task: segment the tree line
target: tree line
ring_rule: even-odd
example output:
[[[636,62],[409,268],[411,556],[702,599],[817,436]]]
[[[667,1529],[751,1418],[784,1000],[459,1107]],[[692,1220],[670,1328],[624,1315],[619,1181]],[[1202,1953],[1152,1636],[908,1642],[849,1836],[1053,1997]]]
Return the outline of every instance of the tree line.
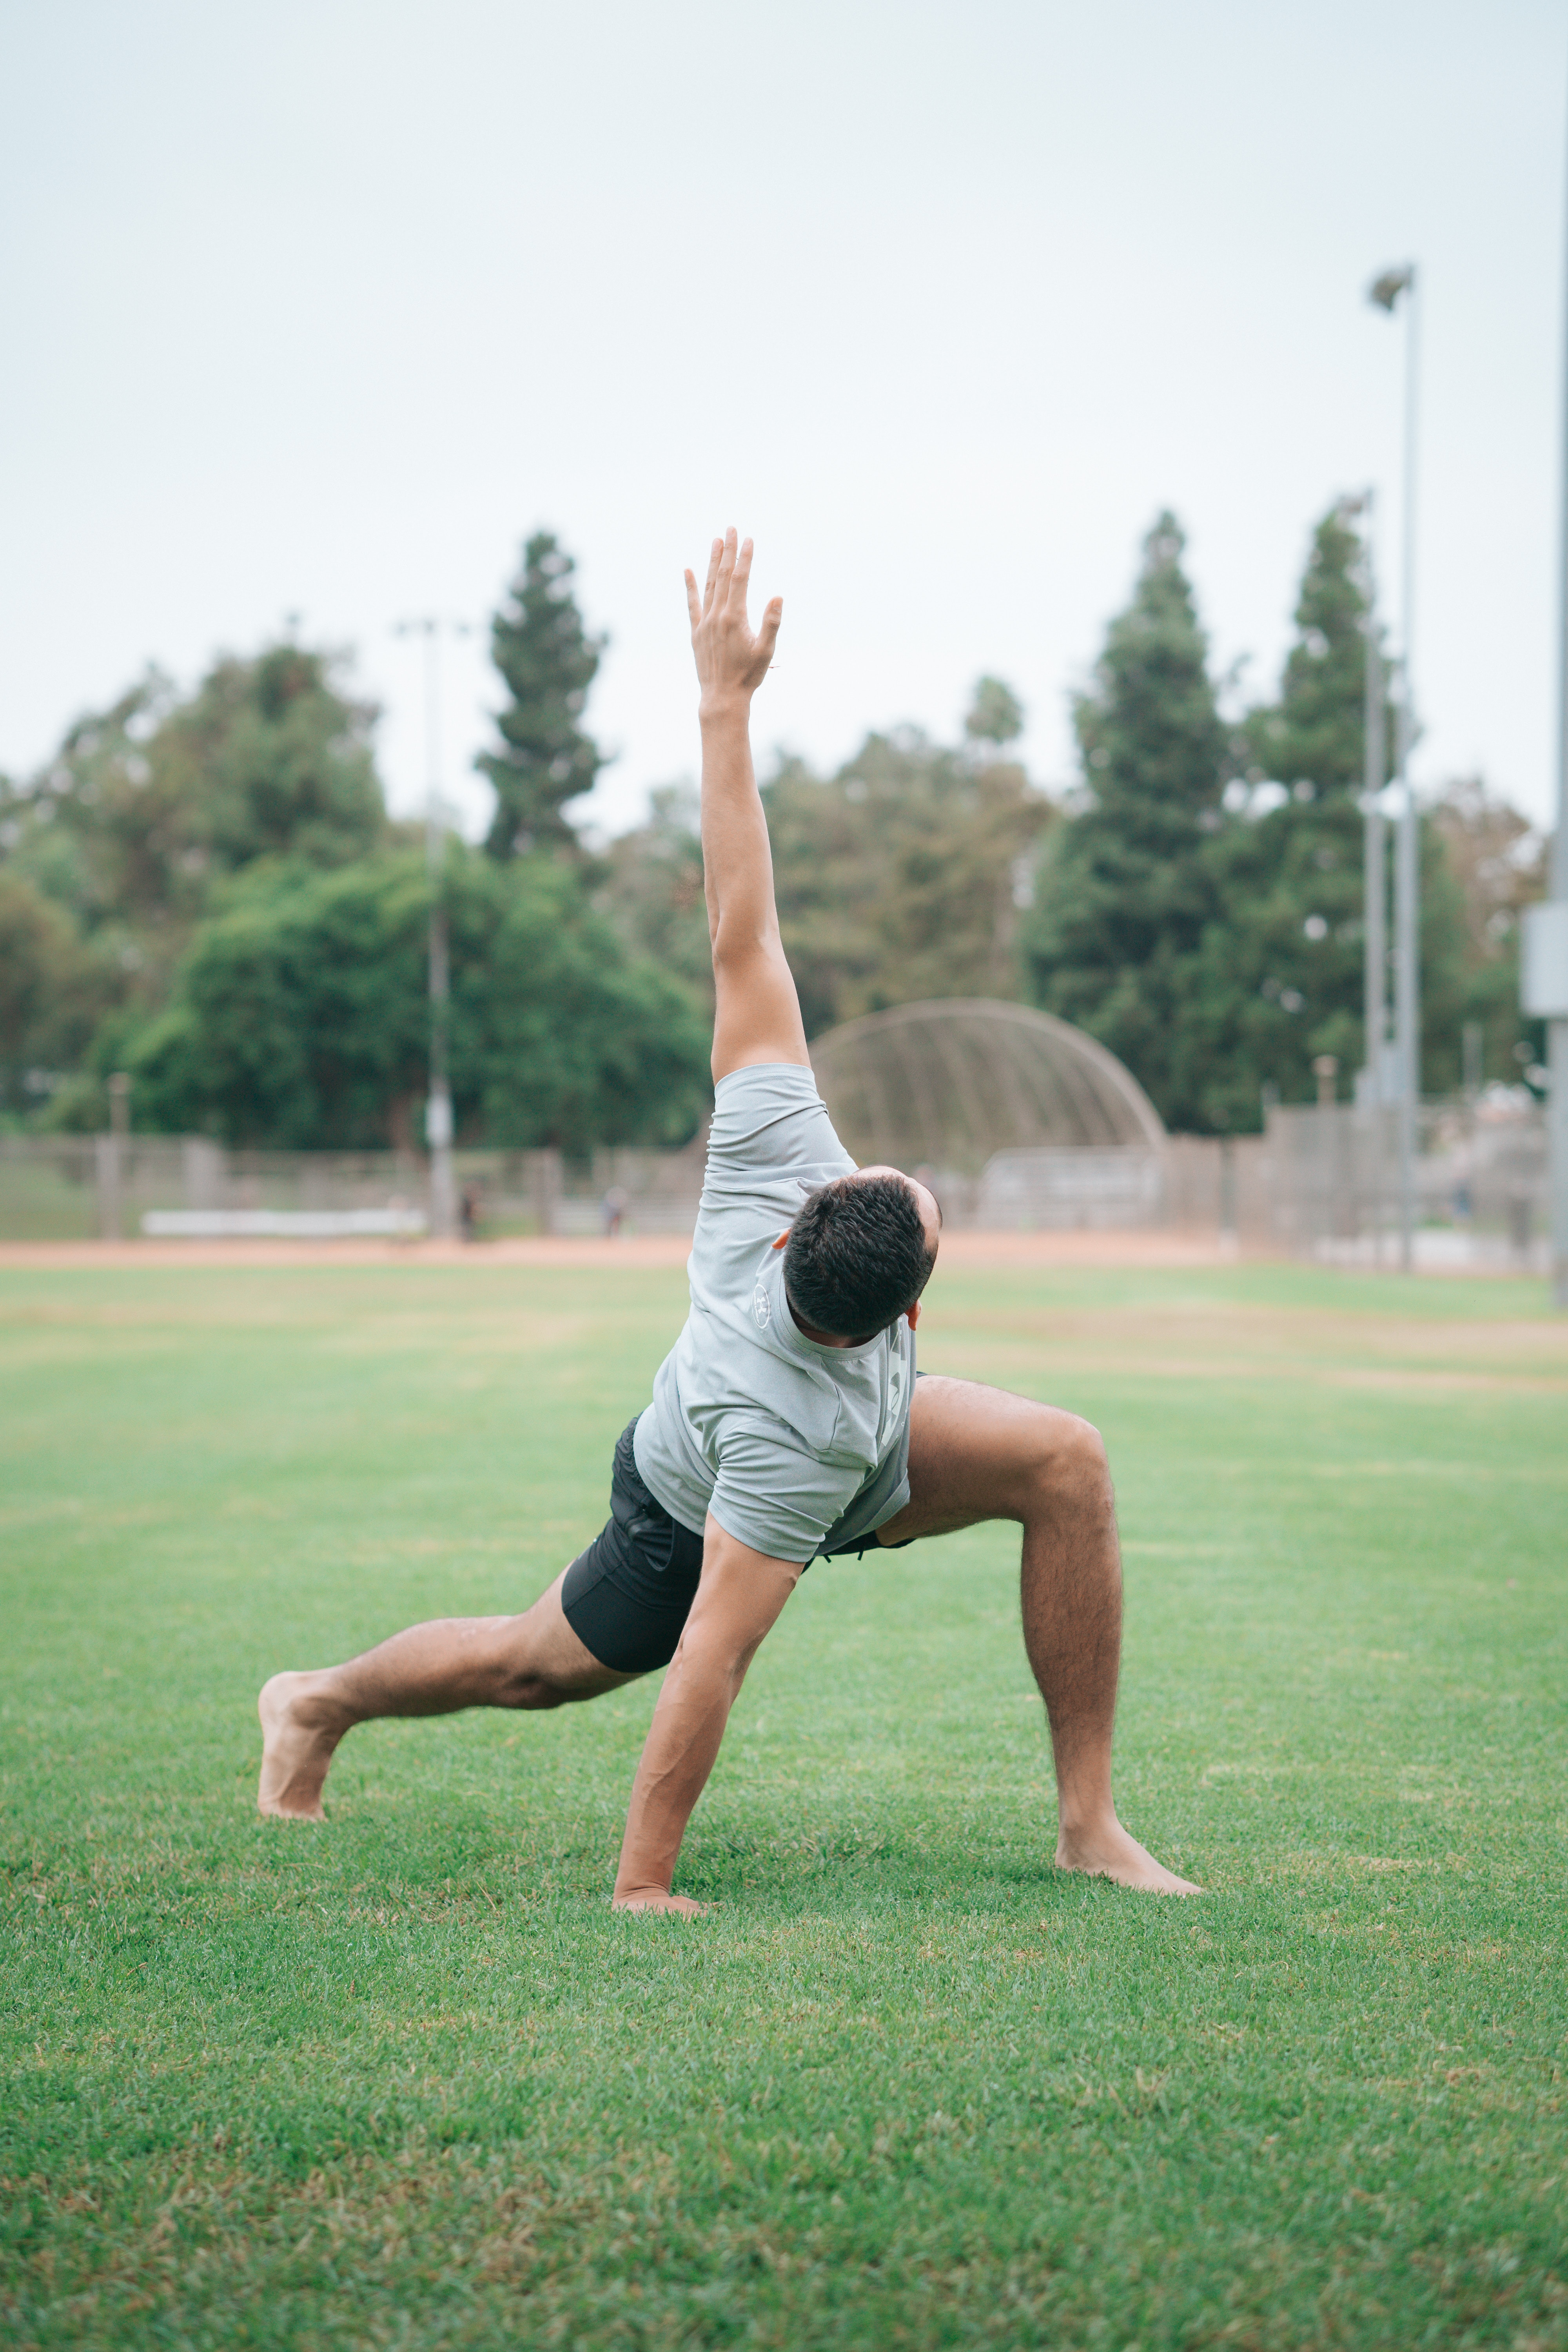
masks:
[[[1132,591],[1074,709],[1080,779],[1056,796],[1033,784],[1015,753],[1024,713],[1002,680],[980,679],[959,742],[942,745],[911,727],[874,733],[830,776],[783,753],[763,782],[783,930],[811,1036],[858,1013],[922,997],[990,994],[1034,1003],[1083,1026],[1127,1061],[1171,1127],[1201,1133],[1256,1129],[1265,1098],[1311,1099],[1314,1058],[1332,1054],[1347,1075],[1363,1059],[1361,857],[1365,601],[1354,517],[1336,506],[1313,533],[1278,694],[1235,712],[1215,680],[1174,518],[1155,520]],[[247,658],[226,655],[187,695],[152,670],[110,709],[78,721],[38,776],[0,780],[0,1123],[35,1128],[100,1127],[108,1074],[130,1071],[137,1127],[276,1148],[411,1148],[426,1081],[426,933],[430,887],[419,830],[389,819],[374,757],[374,709],[353,694],[343,659],[286,639]],[[605,763],[584,721],[605,641],[584,624],[570,555],[544,530],[532,535],[490,632],[505,699],[480,767],[496,796],[483,844],[448,840],[440,876],[451,940],[450,1075],[460,1139],[510,1146],[685,1141],[705,1108],[711,990],[695,792],[688,782],[656,791],[646,823],[591,853],[571,818]],[[1542,1041],[1517,1012],[1518,915],[1543,887],[1543,845],[1519,814],[1471,779],[1454,783],[1422,817],[1425,1088],[1457,1087],[1464,1025],[1478,1027],[1486,1076],[1516,1081],[1537,1067]]]

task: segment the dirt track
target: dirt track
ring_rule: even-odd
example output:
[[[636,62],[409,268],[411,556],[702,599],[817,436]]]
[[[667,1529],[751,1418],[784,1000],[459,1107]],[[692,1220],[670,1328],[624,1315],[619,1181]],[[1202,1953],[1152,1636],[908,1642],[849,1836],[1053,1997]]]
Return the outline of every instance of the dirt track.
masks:
[[[364,1239],[304,1242],[280,1240],[0,1243],[0,1269],[52,1269],[428,1265],[459,1265],[477,1270],[501,1265],[581,1267],[683,1265],[691,1246],[686,1235],[605,1238],[523,1238],[472,1244]],[[953,1233],[943,1238],[942,1255],[949,1264],[970,1266],[1049,1265],[1197,1267],[1235,1262],[1236,1251],[1222,1249],[1215,1234],[1126,1232]]]

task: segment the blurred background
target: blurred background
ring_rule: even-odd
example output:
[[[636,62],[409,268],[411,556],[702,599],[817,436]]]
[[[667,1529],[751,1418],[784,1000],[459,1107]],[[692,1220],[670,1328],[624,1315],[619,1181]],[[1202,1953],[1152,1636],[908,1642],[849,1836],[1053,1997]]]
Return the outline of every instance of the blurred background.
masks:
[[[758,591],[786,597],[779,661],[754,714],[787,941],[835,1113],[941,1173],[963,1215],[1002,1224],[1159,1218],[1315,1250],[1378,1251],[1399,1150],[1367,1040],[1363,849],[1368,634],[1393,663],[1413,622],[1413,777],[1420,806],[1419,1222],[1431,1252],[1532,1251],[1542,1232],[1543,1033],[1518,1013],[1519,913],[1543,892],[1551,797],[1565,26],[1552,6],[1145,5],[794,7],[783,20],[707,6],[283,5],[66,5],[9,16],[0,82],[6,370],[0,781],[0,1224],[10,1233],[131,1229],[142,1217],[349,1213],[505,1232],[688,1218],[700,1158],[710,1001],[693,794],[696,739],[680,572],[730,520],[756,536]],[[1407,261],[1419,269],[1414,603],[1406,612],[1405,394],[1415,299],[1369,305],[1371,280]],[[825,1041],[903,1006],[982,1003],[1002,1012],[937,1017],[915,1058],[956,1073],[942,1101],[901,1098],[910,1024]],[[1123,1072],[1090,1112],[1086,1038]]]

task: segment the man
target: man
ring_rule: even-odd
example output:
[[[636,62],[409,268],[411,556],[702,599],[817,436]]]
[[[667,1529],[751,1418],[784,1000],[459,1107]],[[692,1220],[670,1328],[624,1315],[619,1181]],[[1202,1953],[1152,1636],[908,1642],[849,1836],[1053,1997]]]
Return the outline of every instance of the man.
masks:
[[[523,1615],[419,1624],[340,1668],[274,1675],[262,1691],[261,1811],[317,1820],[331,1755],[355,1723],[491,1706],[542,1709],[595,1696],[668,1664],[635,1780],[613,1899],[618,1907],[692,1913],[702,1907],[671,1890],[678,1851],[751,1661],[812,1559],[910,1542],[1000,1517],[1022,1523],[1022,1630],[1047,1712],[1058,1781],[1057,1864],[1162,1893],[1196,1891],[1163,1868],[1119,1823],[1110,1797],[1110,1747],[1121,1635],[1121,1574],[1110,1481],[1098,1433],[1074,1415],[963,1381],[914,1377],[914,1330],[940,1242],[941,1213],[929,1189],[889,1167],[857,1170],[836,1137],[813,1081],[797,995],[780,940],[767,833],[748,742],[750,701],[769,668],[783,612],[775,598],[753,635],[745,610],[752,546],[731,530],[712,549],[704,591],[686,573],[702,731],[701,835],[716,990],[714,1118],[690,1269],[691,1314],[645,1410],[615,1450],[611,1518],[599,1537]]]

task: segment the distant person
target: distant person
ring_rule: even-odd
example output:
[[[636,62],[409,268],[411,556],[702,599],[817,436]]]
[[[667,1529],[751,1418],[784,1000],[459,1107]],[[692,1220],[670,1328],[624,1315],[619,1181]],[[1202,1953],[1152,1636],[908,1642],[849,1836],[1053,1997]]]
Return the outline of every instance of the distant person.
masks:
[[[466,1243],[477,1242],[479,1234],[483,1196],[482,1188],[477,1183],[471,1182],[463,1186],[459,1198],[459,1228],[461,1240]]]
[[[1121,1627],[1121,1582],[1110,1480],[1099,1434],[1074,1414],[958,1379],[915,1376],[915,1326],[940,1244],[940,1210],[929,1189],[889,1167],[857,1168],[836,1136],[813,1079],[795,988],[780,941],[767,833],[748,742],[750,700],[769,668],[783,608],[775,598],[753,635],[745,611],[752,548],[731,532],[713,545],[704,590],[687,573],[702,736],[701,832],[716,993],[712,1066],[717,1097],[689,1271],[691,1312],[645,1408],[615,1444],[609,1519],[601,1533],[522,1615],[425,1622],[339,1668],[275,1675],[261,1692],[263,1812],[317,1820],[331,1756],[347,1730],[371,1718],[442,1714],[478,1706],[542,1709],[594,1697],[668,1664],[634,1783],[613,1900],[624,1907],[691,1912],[702,1907],[671,1890],[678,1851],[752,1659],[812,1560],[886,1549],[998,1517],[1021,1522],[1023,1640],[1048,1713],[1058,1782],[1057,1864],[1157,1892],[1193,1892],[1127,1833],[1113,1810],[1110,1763]]]
[[[628,1197],[624,1189],[615,1186],[605,1192],[602,1205],[606,1237],[616,1238],[622,1231],[628,1205]]]

